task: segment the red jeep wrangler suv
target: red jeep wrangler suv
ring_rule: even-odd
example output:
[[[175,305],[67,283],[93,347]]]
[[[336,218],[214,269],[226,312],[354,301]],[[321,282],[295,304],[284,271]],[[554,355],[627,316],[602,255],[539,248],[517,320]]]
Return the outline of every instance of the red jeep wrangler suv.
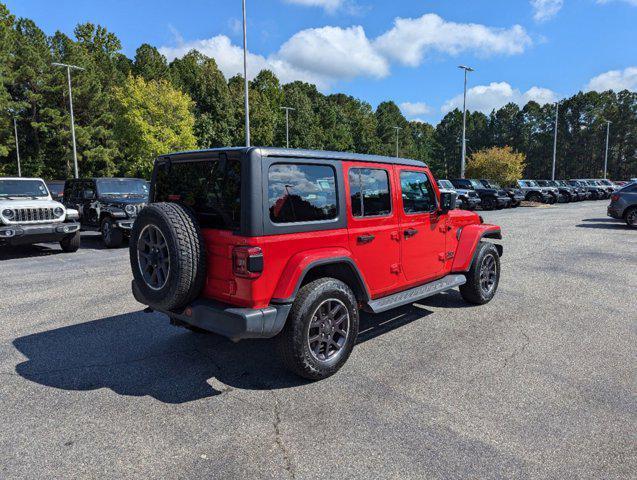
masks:
[[[360,309],[376,314],[457,287],[465,300],[476,305],[491,301],[499,284],[501,246],[482,240],[502,237],[499,226],[485,224],[477,214],[455,209],[455,192],[440,192],[428,167],[421,161],[346,153],[265,148],[227,148],[164,155],[155,161],[149,204],[139,213],[131,234],[130,251],[134,298],[153,309],[165,313],[176,325],[218,333],[233,339],[276,337],[284,364],[299,375],[319,380],[336,372],[346,361],[357,341]]]

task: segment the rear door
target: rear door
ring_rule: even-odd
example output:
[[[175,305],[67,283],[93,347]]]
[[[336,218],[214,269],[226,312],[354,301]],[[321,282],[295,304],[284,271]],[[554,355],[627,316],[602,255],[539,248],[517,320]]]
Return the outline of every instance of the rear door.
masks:
[[[438,196],[429,172],[424,168],[396,166],[397,182],[400,192],[399,214],[401,245],[401,262],[405,277],[409,284],[423,283],[436,278],[442,276],[446,257],[446,251],[447,215],[441,216],[438,209]]]
[[[397,209],[394,200],[393,166],[374,163],[343,162],[346,182],[349,246],[373,297],[378,296],[397,287],[400,279],[400,254]]]

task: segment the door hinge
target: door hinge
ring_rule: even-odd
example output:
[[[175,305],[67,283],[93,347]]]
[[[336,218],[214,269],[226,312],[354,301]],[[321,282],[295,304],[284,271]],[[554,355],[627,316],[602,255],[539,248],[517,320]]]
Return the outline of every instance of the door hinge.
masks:
[[[391,232],[390,237],[393,240],[400,241],[400,234],[397,232]]]
[[[390,272],[393,274],[399,274],[401,271],[401,265],[399,264],[391,264],[390,267]]]

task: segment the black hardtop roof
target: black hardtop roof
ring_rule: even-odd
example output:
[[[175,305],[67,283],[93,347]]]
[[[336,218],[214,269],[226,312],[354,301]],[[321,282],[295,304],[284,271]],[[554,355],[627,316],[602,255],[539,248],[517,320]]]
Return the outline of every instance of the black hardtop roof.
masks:
[[[121,181],[128,180],[133,180],[148,181],[142,178],[132,177],[81,177],[83,178],[79,178],[67,179],[66,181],[75,181],[98,180],[117,180]]]
[[[227,148],[217,148],[178,152],[160,156],[157,160],[161,161],[170,158],[185,156],[194,158],[205,156],[206,153],[233,152],[245,152],[246,154],[255,153],[265,157],[279,157],[305,159],[319,159],[345,161],[351,161],[375,163],[393,164],[423,167],[427,166],[424,162],[417,160],[398,157],[391,157],[376,155],[359,154],[348,152],[342,152],[296,149],[279,148],[273,147],[231,147]]]

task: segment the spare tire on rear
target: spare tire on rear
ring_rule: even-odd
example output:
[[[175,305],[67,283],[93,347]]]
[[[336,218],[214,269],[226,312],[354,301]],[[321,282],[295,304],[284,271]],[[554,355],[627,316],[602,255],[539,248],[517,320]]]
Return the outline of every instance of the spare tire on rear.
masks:
[[[133,274],[138,290],[146,304],[162,310],[173,311],[184,307],[197,297],[203,288],[206,276],[205,247],[200,227],[192,212],[185,207],[174,203],[154,203],[144,208],[139,214],[132,229],[130,241],[130,261]]]

